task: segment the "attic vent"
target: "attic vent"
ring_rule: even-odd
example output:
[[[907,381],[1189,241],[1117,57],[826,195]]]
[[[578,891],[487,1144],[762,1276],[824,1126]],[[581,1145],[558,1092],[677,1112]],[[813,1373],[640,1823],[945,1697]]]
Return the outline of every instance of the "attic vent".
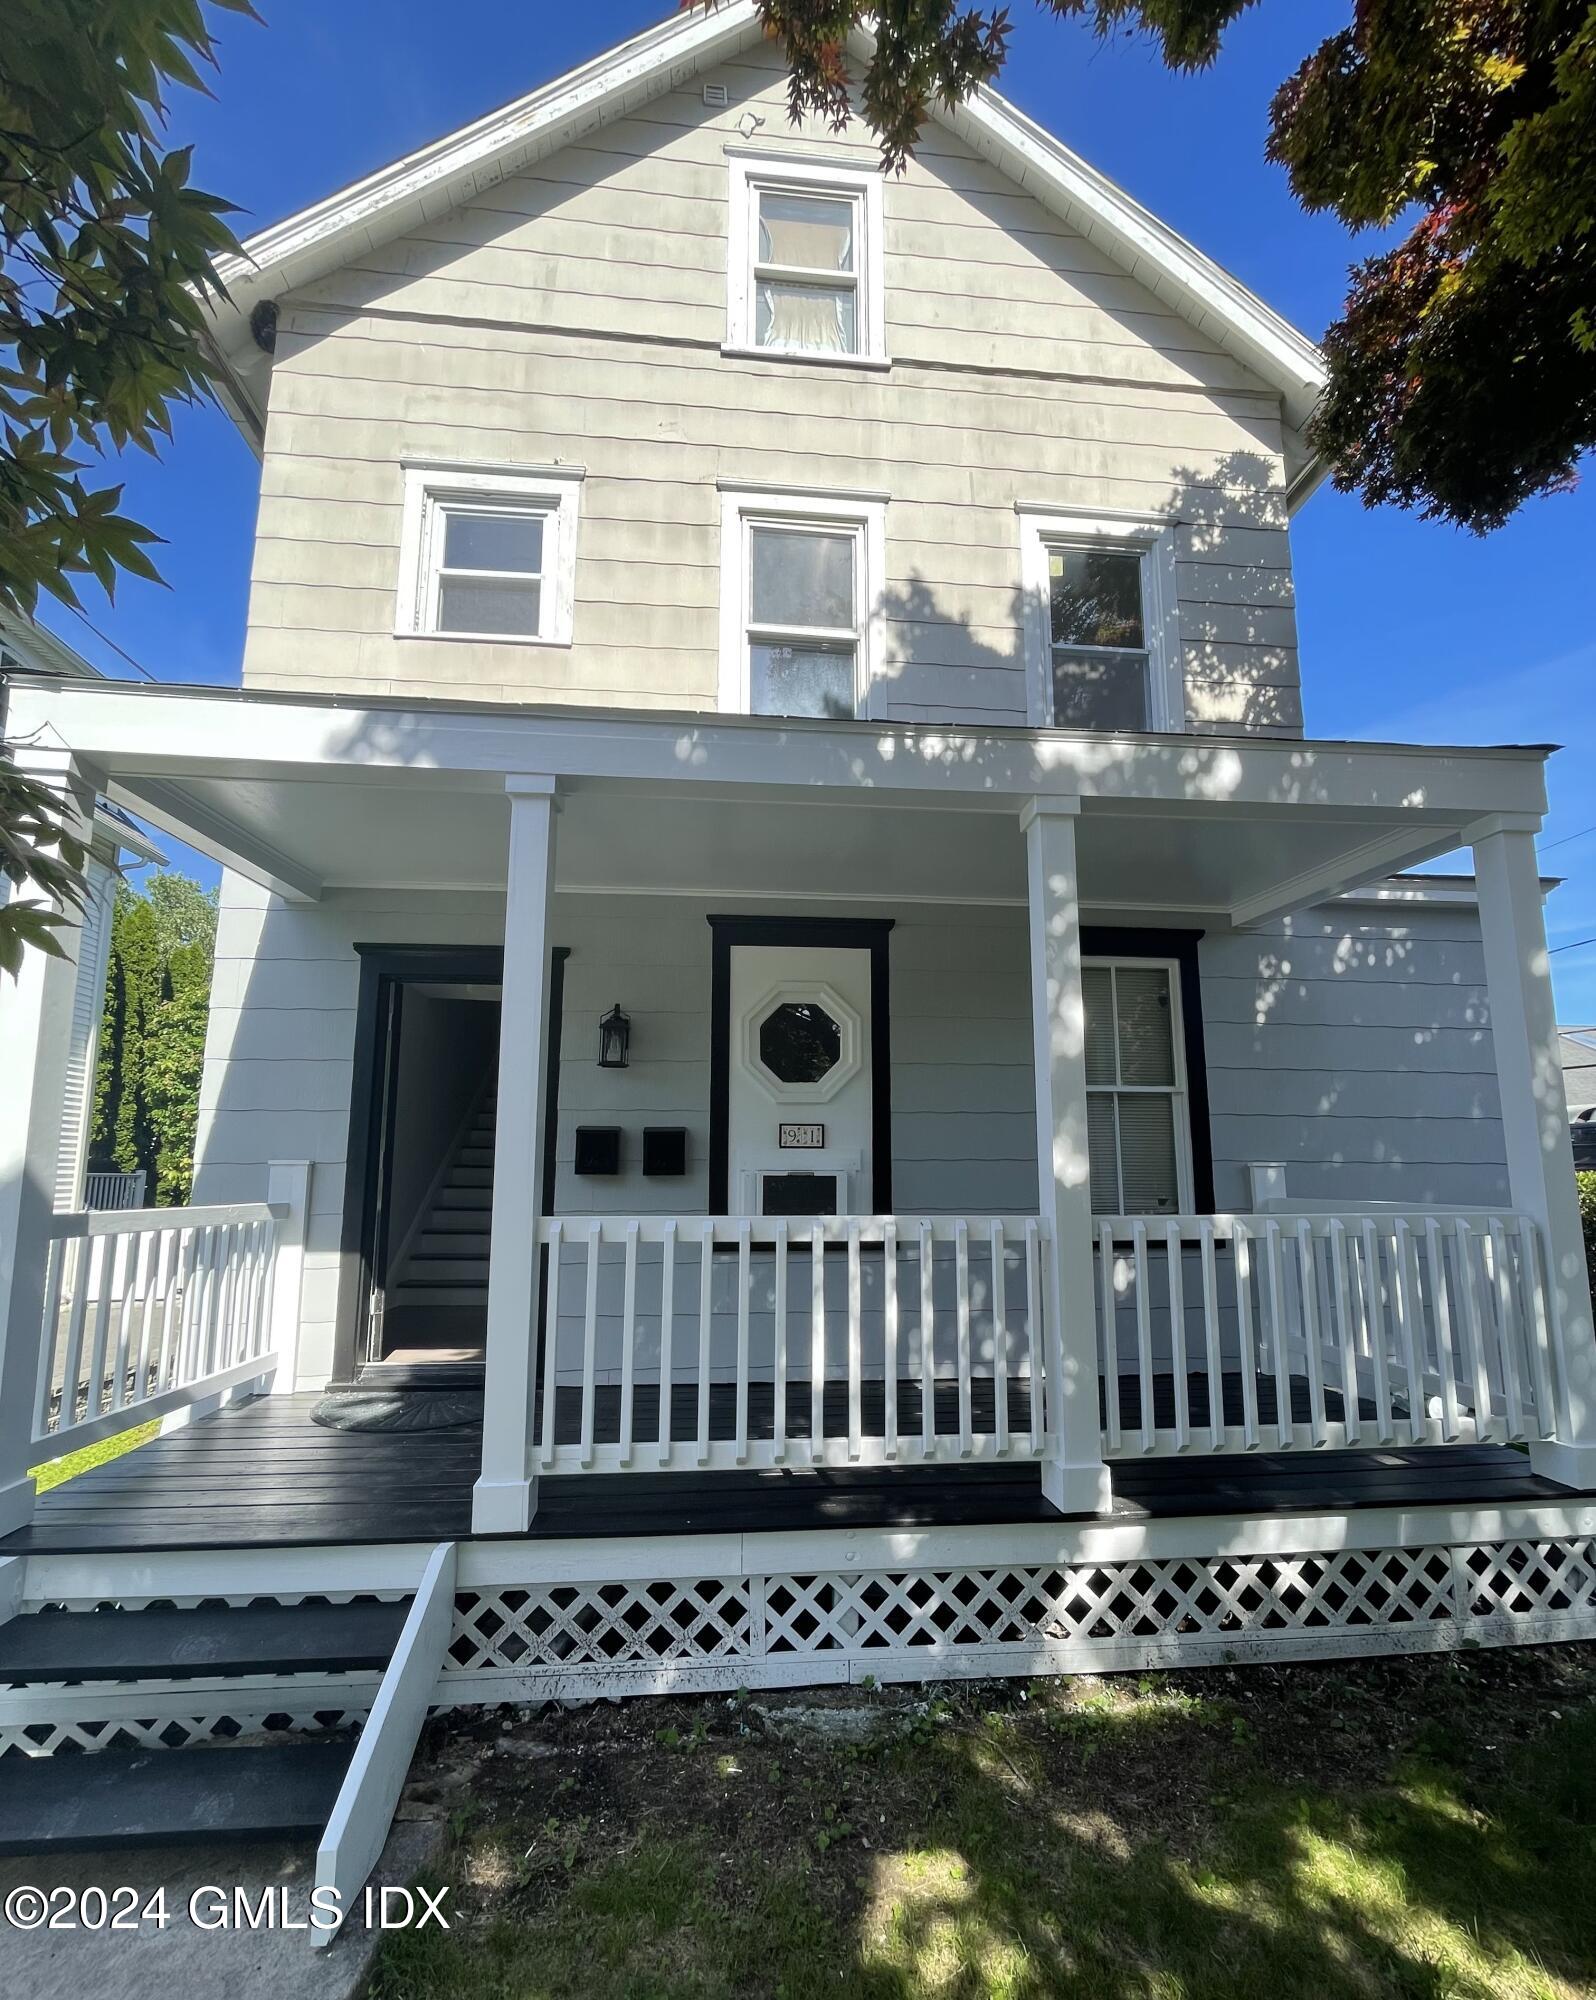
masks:
[[[714,83],[706,82],[702,88],[702,99],[705,106],[713,108],[726,108],[729,102],[728,87],[723,83]]]

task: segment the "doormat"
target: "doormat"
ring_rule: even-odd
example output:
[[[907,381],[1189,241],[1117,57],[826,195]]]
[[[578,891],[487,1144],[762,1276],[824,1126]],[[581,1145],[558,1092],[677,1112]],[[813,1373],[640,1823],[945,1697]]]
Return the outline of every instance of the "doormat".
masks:
[[[479,1391],[408,1389],[401,1391],[349,1391],[322,1396],[310,1414],[317,1425],[342,1431],[416,1432],[480,1428],[483,1415],[483,1397]]]

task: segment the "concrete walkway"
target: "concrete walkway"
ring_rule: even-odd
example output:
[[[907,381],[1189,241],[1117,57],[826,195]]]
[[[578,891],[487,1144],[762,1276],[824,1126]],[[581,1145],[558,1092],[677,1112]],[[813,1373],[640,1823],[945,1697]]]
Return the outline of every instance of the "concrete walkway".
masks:
[[[0,1992],[33,2000],[212,2000],[212,1996],[240,1996],[240,2000],[346,2000],[361,1989],[382,1934],[353,1919],[328,1948],[316,1948],[304,1930],[205,1927],[231,1906],[235,1884],[255,1909],[270,1889],[276,1911],[304,1922],[313,1883],[314,1852],[309,1842],[288,1848],[252,1846],[137,1850],[0,1860],[0,1910],[14,1907],[17,1889],[135,1889],[141,1907],[164,1886],[169,1920],[163,1929],[152,1918],[134,1930],[19,1928],[0,1914]],[[375,1887],[407,1885],[441,1850],[445,1828],[438,1818],[396,1823],[371,1880]]]

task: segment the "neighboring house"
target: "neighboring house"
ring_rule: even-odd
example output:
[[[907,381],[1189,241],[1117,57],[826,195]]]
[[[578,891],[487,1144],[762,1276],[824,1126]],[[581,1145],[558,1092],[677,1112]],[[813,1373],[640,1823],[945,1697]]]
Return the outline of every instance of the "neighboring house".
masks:
[[[76,970],[71,998],[71,1040],[60,1124],[60,1139],[54,1202],[60,1208],[142,1206],[143,1174],[86,1173],[93,1109],[94,1084],[110,948],[111,920],[117,883],[128,866],[163,865],[165,857],[127,813],[103,799],[95,799],[85,876],[85,904],[74,948]],[[33,675],[83,679],[100,679],[96,669],[36,621],[0,608],[0,740],[7,740],[6,717],[9,692]],[[11,893],[9,879],[0,875],[0,903]]]
[[[1574,1165],[1580,1171],[1596,1171],[1596,1027],[1566,1026],[1560,1029],[1560,1058],[1570,1123]]]
[[[1596,1634],[1596,1374],[1535,862],[1546,751],[1326,742],[1303,733],[1290,526],[1320,476],[1302,433],[1324,378],[1314,345],[994,93],[935,119],[903,176],[882,176],[866,131],[792,130],[779,58],[738,1],[672,21],[250,240],[211,319],[234,417],[263,460],[258,538],[240,689],[56,685],[16,699],[66,747],[53,766],[225,862],[195,1201],[180,1232],[131,1222],[102,1257],[118,1311],[69,1329],[49,1364],[90,1403],[62,1440],[269,1382],[272,1393],[79,1483],[71,1510],[25,1491],[41,1297],[60,1261],[39,1206],[22,1201],[5,1357],[0,1496],[23,1604],[415,1596],[383,1724],[449,1702],[1328,1654]],[[277,1684],[300,1639],[241,1684],[30,1697],[49,1725],[365,1711],[372,1672]],[[34,966],[13,1005],[29,1146],[53,1140],[52,967]],[[1475,878],[1408,872],[1469,845]],[[110,1339],[118,1409],[99,1407]]]

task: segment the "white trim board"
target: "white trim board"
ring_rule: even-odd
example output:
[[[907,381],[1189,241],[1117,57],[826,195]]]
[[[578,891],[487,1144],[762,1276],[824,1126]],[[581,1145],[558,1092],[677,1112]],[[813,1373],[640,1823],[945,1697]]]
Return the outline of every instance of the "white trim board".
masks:
[[[426,219],[433,219],[565,144],[621,116],[761,39],[756,0],[723,0],[716,6],[687,10],[526,95],[245,240],[241,255],[220,261],[227,300],[206,299],[206,311],[221,348],[259,376],[263,359],[251,346],[249,318],[253,305],[314,281]],[[951,113],[934,104],[931,111],[976,151],[1109,254],[1181,317],[1236,356],[1281,395],[1293,437],[1288,466],[1295,492],[1312,491],[1311,458],[1298,437],[1325,384],[1324,365],[1317,346],[1233,277],[996,92],[985,88]],[[265,415],[260,390],[239,381],[238,392],[255,400],[233,414],[253,444]],[[868,35],[853,38],[855,54],[869,51]]]
[[[1094,1519],[912,1530],[864,1529],[743,1532],[547,1540],[499,1537],[460,1542],[457,1589],[539,1583],[665,1580],[755,1572],[1040,1565],[1219,1556],[1253,1556],[1577,1538],[1596,1535],[1596,1500],[1571,1494],[1568,1500],[1509,1506],[1444,1504],[1315,1513],[1234,1514],[1141,1521]],[[19,1609],[108,1598],[185,1598],[414,1592],[435,1550],[431,1543],[26,1555]]]

